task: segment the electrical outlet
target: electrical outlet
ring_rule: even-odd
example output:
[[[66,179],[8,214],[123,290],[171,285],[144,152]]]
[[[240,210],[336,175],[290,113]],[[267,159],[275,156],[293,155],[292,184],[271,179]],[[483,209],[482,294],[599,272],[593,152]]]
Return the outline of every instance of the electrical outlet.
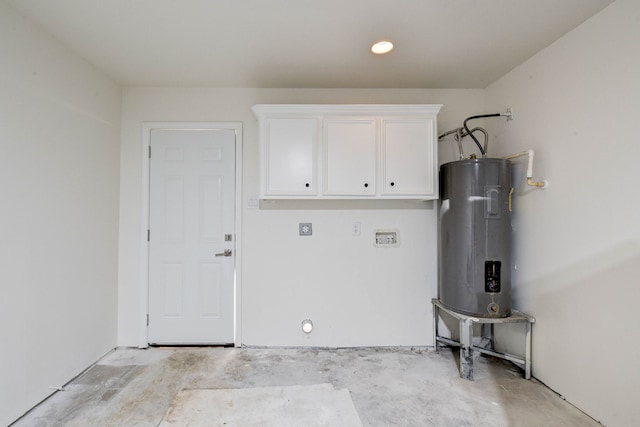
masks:
[[[359,236],[361,233],[361,223],[359,222],[353,222],[352,225],[352,235],[355,236]]]
[[[251,196],[253,197],[249,197],[248,200],[247,207],[250,209],[258,209],[260,206],[259,198],[256,196]]]
[[[311,236],[312,234],[312,223],[299,223],[299,235],[302,236]]]

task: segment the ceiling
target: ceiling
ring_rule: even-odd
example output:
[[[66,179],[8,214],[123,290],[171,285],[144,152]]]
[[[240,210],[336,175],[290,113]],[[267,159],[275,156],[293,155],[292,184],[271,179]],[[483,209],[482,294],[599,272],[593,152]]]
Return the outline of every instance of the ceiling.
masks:
[[[612,0],[213,0],[1,0],[10,5],[119,83],[126,86],[308,88],[484,88],[506,73],[610,4]],[[369,50],[372,43],[381,39],[391,40],[396,48],[387,55],[375,56]]]

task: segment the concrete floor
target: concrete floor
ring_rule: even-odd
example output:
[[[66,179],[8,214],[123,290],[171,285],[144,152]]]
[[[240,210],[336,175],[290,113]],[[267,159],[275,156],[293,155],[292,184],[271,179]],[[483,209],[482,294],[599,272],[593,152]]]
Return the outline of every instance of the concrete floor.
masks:
[[[261,387],[331,384],[336,389],[348,389],[363,426],[493,426],[601,426],[581,412],[539,382],[524,380],[521,370],[508,362],[482,356],[475,366],[475,382],[459,379],[457,350],[441,349],[437,352],[425,349],[385,348],[340,349],[336,350],[295,349],[205,348],[178,348],[116,349],[60,391],[54,394],[15,423],[15,427],[84,426],[158,426],[179,392],[186,389],[241,389]],[[209,419],[211,426],[223,424]],[[275,425],[264,419],[264,426]]]

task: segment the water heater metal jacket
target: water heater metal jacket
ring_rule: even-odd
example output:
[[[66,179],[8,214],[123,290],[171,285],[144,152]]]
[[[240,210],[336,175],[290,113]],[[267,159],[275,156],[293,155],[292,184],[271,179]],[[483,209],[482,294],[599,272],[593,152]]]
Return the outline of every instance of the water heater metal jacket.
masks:
[[[511,313],[511,213],[510,209],[511,177],[511,164],[509,160],[492,158],[478,158],[451,162],[441,165],[440,173],[439,297],[443,305],[462,313],[480,317],[508,317]]]

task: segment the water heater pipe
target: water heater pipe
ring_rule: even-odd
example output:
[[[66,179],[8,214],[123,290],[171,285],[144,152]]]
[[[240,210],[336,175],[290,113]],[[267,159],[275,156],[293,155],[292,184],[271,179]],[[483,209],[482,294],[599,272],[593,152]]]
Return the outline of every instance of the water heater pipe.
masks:
[[[465,119],[463,123],[463,127],[466,131],[469,136],[471,137],[478,147],[480,151],[483,158],[486,158],[486,143],[484,149],[480,144],[478,140],[469,129],[467,125],[467,122],[474,119],[483,118],[495,117],[506,116],[508,121],[513,119],[511,108],[509,108],[506,112],[502,113],[498,113],[478,115],[469,117]]]
[[[533,166],[534,154],[535,154],[533,149],[520,152],[502,157],[505,159],[512,159],[525,156],[528,156],[528,165],[526,174],[527,180],[527,185],[542,188],[547,188],[549,185],[548,181],[544,180],[540,181],[533,181]]]
[[[462,139],[470,134],[465,132],[464,128],[460,127],[449,131],[442,134],[438,136],[438,141],[442,140],[447,136],[451,134],[455,134],[454,137],[458,144],[459,152],[459,160],[463,160],[464,156],[462,144]],[[486,154],[488,143],[488,135],[487,131],[483,128],[479,127],[475,127],[470,130],[471,134],[477,131],[483,132],[484,138],[484,151]]]

